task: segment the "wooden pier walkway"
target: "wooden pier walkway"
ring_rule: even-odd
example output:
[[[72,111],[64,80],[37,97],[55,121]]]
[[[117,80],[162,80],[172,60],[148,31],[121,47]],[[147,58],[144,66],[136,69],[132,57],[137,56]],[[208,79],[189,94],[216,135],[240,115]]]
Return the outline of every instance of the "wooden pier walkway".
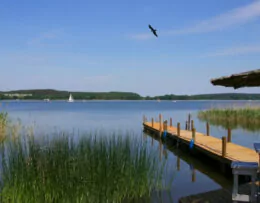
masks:
[[[184,130],[180,128],[180,124],[178,122],[177,127],[172,126],[172,120],[170,120],[170,125],[167,125],[167,122],[161,123],[161,114],[159,117],[159,122],[154,122],[153,118],[151,122],[147,122],[147,120],[145,117],[143,124],[144,130],[149,131],[152,133],[155,133],[162,137],[164,131],[168,132],[167,133],[167,137],[173,138],[174,140],[178,141],[183,144],[183,143],[188,147],[192,139],[194,140],[194,145],[191,151],[197,151],[205,155],[210,158],[226,165],[230,168],[232,161],[251,162],[258,162],[259,158],[258,154],[252,149],[235,144],[231,142],[231,138],[229,136],[225,136],[220,139],[209,135],[209,129],[207,129],[207,133],[205,134],[197,132],[193,126],[192,130]]]

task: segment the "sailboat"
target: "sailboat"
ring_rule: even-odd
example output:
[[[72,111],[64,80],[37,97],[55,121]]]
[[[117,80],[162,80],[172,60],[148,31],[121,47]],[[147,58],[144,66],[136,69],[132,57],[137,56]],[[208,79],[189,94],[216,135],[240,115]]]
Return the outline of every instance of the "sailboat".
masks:
[[[72,94],[70,94],[68,101],[69,102],[74,102],[74,100],[72,96]]]

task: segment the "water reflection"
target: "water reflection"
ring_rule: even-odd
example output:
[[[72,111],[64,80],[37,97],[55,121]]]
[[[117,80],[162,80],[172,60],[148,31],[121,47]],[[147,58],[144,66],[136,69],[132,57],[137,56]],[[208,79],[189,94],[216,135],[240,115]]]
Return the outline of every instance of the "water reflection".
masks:
[[[151,148],[159,149],[159,154],[160,160],[167,160],[167,164],[169,169],[164,174],[166,180],[171,177],[173,173],[175,173],[173,183],[169,191],[162,191],[159,193],[152,195],[152,202],[163,202],[167,203],[174,202],[178,202],[179,198],[190,195],[194,194],[201,193],[222,188],[228,189],[232,188],[232,179],[228,179],[220,174],[216,169],[212,167],[207,165],[203,162],[188,155],[190,154],[181,151],[168,139],[163,143],[158,136],[145,133],[143,137],[148,143],[148,145],[150,141]]]

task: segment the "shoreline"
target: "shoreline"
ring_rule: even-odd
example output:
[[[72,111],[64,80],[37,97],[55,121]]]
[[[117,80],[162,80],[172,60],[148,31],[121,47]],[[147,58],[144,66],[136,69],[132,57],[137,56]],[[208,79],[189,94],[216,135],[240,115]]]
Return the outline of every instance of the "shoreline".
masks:
[[[83,102],[100,101],[134,101],[139,102],[144,101],[159,102],[157,103],[164,102],[173,102],[171,103],[180,102],[185,102],[194,101],[192,102],[211,101],[221,102],[230,101],[253,102],[260,102],[260,100],[255,100],[239,99],[233,100],[223,99],[215,100],[217,99],[212,99],[204,100],[206,99],[184,100],[159,100],[161,101],[153,100],[147,100],[143,99],[137,100],[131,100],[121,99],[123,100],[117,99],[110,99],[108,100],[102,99],[84,100],[74,99],[74,102]],[[13,99],[2,99],[0,102],[10,101],[13,102],[43,102],[47,103],[54,102],[67,102],[69,103],[67,99],[56,99],[48,101],[45,101],[41,99],[21,99],[17,100]]]

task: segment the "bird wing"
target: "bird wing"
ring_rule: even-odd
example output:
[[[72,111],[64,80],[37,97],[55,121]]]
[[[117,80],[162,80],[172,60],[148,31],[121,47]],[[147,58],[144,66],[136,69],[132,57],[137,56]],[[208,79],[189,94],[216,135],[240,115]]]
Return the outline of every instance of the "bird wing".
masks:
[[[149,27],[151,30],[155,30],[154,29],[150,24]]]
[[[156,37],[158,37],[156,31],[158,30],[154,29],[150,24],[148,26]]]

